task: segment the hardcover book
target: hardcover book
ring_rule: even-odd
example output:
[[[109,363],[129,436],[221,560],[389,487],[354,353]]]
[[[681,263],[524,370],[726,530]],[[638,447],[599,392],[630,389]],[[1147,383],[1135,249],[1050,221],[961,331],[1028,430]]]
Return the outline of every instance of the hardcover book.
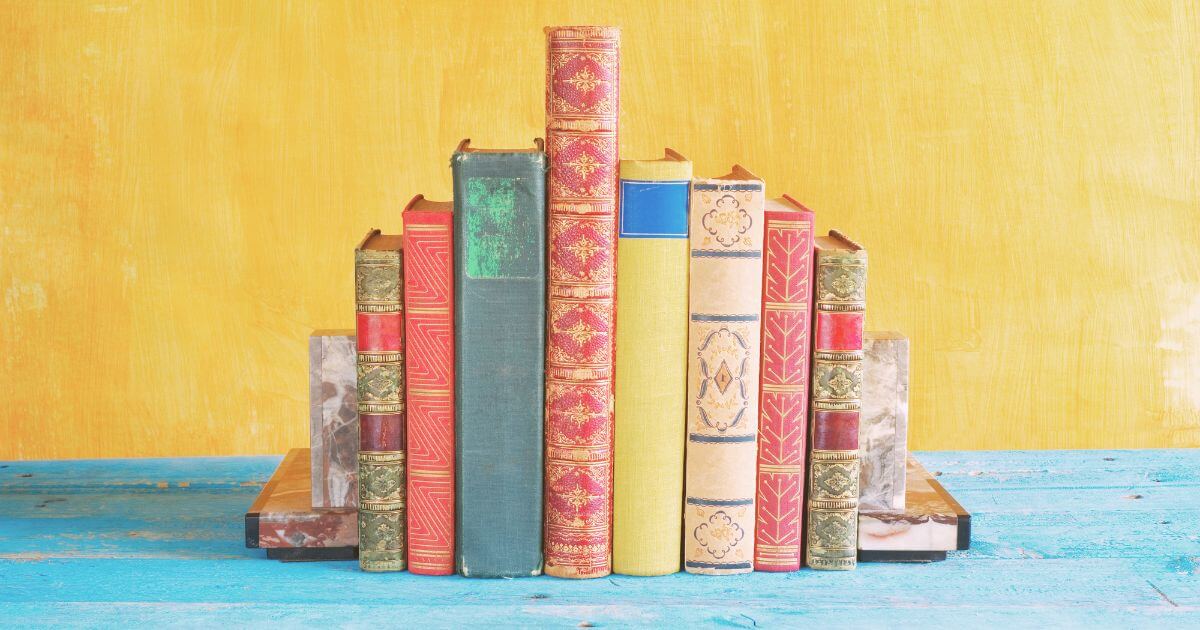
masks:
[[[813,569],[832,570],[854,569],[856,565],[859,484],[858,430],[863,378],[863,319],[865,307],[867,256],[862,247],[835,231],[816,240],[815,304],[810,463],[809,478],[807,562]]]
[[[359,562],[362,569],[368,571],[399,571],[405,569],[405,419],[403,358],[402,267],[402,236],[384,235],[378,230],[371,230],[355,252],[358,407],[360,428],[359,473]]]
[[[801,567],[809,391],[809,380],[814,224],[814,213],[789,197],[766,201],[763,259],[761,393],[760,400],[755,550],[755,571],[795,571]]]
[[[711,574],[745,573],[753,570],[756,481],[762,267],[764,184],[760,179],[737,165],[730,174],[720,178],[692,180],[690,205],[690,266],[688,388],[684,537],[684,565],[687,572]]]
[[[909,375],[909,341],[899,332],[864,332],[864,377],[859,434],[860,471],[860,510],[904,510],[906,497],[906,473]]]
[[[613,414],[613,384],[618,94],[620,30],[612,27],[583,26],[547,28],[546,98],[547,150],[550,166],[548,202],[548,325],[546,366],[545,557],[546,573],[557,577],[594,578],[611,573]]]
[[[403,211],[404,233],[405,376],[408,431],[407,492],[407,543],[409,571],[416,574],[447,575],[454,573],[454,361],[453,300],[452,203],[428,201],[418,194]]]
[[[687,400],[688,196],[693,164],[669,148],[661,160],[620,160],[620,201],[617,258],[622,273],[617,276],[617,308],[616,351],[614,491],[612,571],[629,575],[662,575],[680,571],[683,479]]]
[[[453,233],[455,286],[455,452],[456,565],[459,572],[466,577],[510,577],[538,575],[542,569],[544,350],[545,320],[545,224],[547,159],[540,138],[535,149],[519,150],[475,150],[464,140],[452,158],[454,189]]]
[[[359,443],[357,407],[357,384],[355,330],[316,330],[309,336],[310,432],[311,462],[311,508],[356,508],[358,491],[357,482],[357,458]]]

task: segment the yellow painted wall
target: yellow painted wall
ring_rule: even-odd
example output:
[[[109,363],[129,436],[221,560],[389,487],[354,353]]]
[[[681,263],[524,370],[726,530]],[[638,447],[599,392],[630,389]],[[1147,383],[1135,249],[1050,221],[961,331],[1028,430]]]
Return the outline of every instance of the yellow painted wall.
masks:
[[[275,453],[307,443],[306,335],[313,328],[352,326],[351,248],[372,225],[398,231],[401,205],[414,193],[449,198],[451,149],[467,135],[479,146],[523,146],[542,132],[543,24],[612,23],[624,27],[621,147],[626,156],[655,157],[668,144],[694,159],[697,175],[719,175],[736,159],[766,178],[769,193],[791,193],[817,209],[819,228],[842,227],[871,251],[868,327],[904,330],[913,341],[912,445],[920,449],[1200,446],[1200,5],[1196,2],[648,2],[325,2],[0,1],[0,459]]]

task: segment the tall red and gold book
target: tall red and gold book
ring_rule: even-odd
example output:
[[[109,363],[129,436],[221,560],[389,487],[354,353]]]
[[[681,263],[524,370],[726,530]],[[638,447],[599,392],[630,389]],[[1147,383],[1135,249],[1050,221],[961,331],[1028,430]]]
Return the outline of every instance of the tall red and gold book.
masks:
[[[864,249],[835,230],[816,240],[815,307],[812,372],[812,407],[808,510],[807,564],[814,569],[846,570],[855,569],[857,554],[859,476],[858,439],[863,377],[863,333],[867,272],[867,255]]]
[[[405,569],[405,415],[403,351],[403,310],[402,237],[398,235],[382,235],[379,230],[371,230],[355,252],[358,408],[360,427],[359,474],[359,561],[362,569],[368,571],[399,571]]]
[[[765,230],[763,250],[762,337],[761,381],[754,568],[758,571],[796,571],[802,565],[802,530],[808,410],[814,226],[814,214],[789,196],[765,203]]]
[[[545,573],[557,577],[592,578],[610,574],[613,471],[613,380],[616,220],[618,164],[617,122],[620,30],[612,27],[581,26],[547,28],[546,147],[550,164],[548,203],[548,322],[546,376],[545,527],[544,531]]]
[[[454,376],[452,203],[428,201],[418,194],[403,211],[404,233],[405,374],[408,430],[407,493],[407,546],[409,571],[415,574],[448,575],[454,573]]]

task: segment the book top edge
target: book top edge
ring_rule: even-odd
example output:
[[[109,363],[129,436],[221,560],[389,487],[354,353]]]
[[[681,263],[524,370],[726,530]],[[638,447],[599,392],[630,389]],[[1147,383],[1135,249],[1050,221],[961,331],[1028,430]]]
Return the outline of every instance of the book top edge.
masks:
[[[779,214],[783,214],[791,217],[812,219],[816,214],[811,210],[787,196],[777,198],[764,200],[764,210],[769,213]]]
[[[669,156],[654,160],[620,160],[619,167],[619,178],[623,180],[668,181],[691,181],[693,173],[692,163],[684,159],[677,159]]]
[[[503,148],[480,148],[471,146],[471,138],[466,138],[461,141],[454,152],[456,156],[459,154],[485,153],[501,154],[514,154],[545,153],[545,147],[544,139],[539,137],[533,138],[533,146],[526,148],[507,149]]]
[[[850,239],[840,232],[836,230],[831,230],[827,236],[821,236],[816,239],[816,249],[824,252],[851,255],[855,257],[866,258],[866,251],[860,244]]]
[[[402,235],[383,234],[377,229],[373,229],[366,235],[361,243],[356,249],[360,252],[395,252],[403,249],[403,239]]]
[[[544,32],[549,38],[568,39],[615,39],[619,40],[621,32],[620,27],[614,26],[590,25],[584,25],[568,26],[550,26],[544,27]]]
[[[453,201],[436,201],[425,198],[424,195],[418,194],[412,198],[403,211],[404,215],[411,212],[451,212],[453,207]]]

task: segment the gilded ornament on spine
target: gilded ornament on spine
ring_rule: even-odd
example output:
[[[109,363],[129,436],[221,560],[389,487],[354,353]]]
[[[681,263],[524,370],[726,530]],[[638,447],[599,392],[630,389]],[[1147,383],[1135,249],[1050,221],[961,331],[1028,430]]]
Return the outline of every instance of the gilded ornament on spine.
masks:
[[[857,545],[859,478],[858,429],[862,390],[862,330],[866,285],[866,252],[857,244],[835,231],[817,241],[816,301],[814,335],[810,469],[809,478],[807,562],[813,569],[848,570],[856,567]]]
[[[690,573],[717,574],[746,573],[753,569],[755,538],[755,507],[761,329],[760,325],[764,196],[764,182],[736,165],[732,174],[716,179],[694,179],[691,186],[689,229],[690,265],[687,419],[683,548],[684,569]]]
[[[406,409],[408,448],[406,498],[408,502],[406,536],[409,570],[416,574],[447,575],[454,573],[454,471],[455,459],[454,408],[454,332],[452,312],[454,288],[451,203],[428,201],[418,194],[404,210],[404,280]]]
[[[383,235],[373,229],[355,252],[358,402],[360,425],[360,448],[358,458],[359,500],[359,562],[362,569],[368,571],[397,571],[405,569],[405,476],[403,334],[402,294],[403,288],[400,237]]]
[[[811,347],[814,214],[787,196],[767,202],[765,216],[762,322],[762,364],[756,509],[755,571],[795,571],[802,565],[802,519],[804,510],[805,466]]]
[[[581,578],[603,577],[611,572],[613,389],[618,94],[620,33],[616,27],[548,27],[546,90],[547,133],[546,149],[551,166],[548,187],[548,331],[546,347],[545,573],[558,577]]]

